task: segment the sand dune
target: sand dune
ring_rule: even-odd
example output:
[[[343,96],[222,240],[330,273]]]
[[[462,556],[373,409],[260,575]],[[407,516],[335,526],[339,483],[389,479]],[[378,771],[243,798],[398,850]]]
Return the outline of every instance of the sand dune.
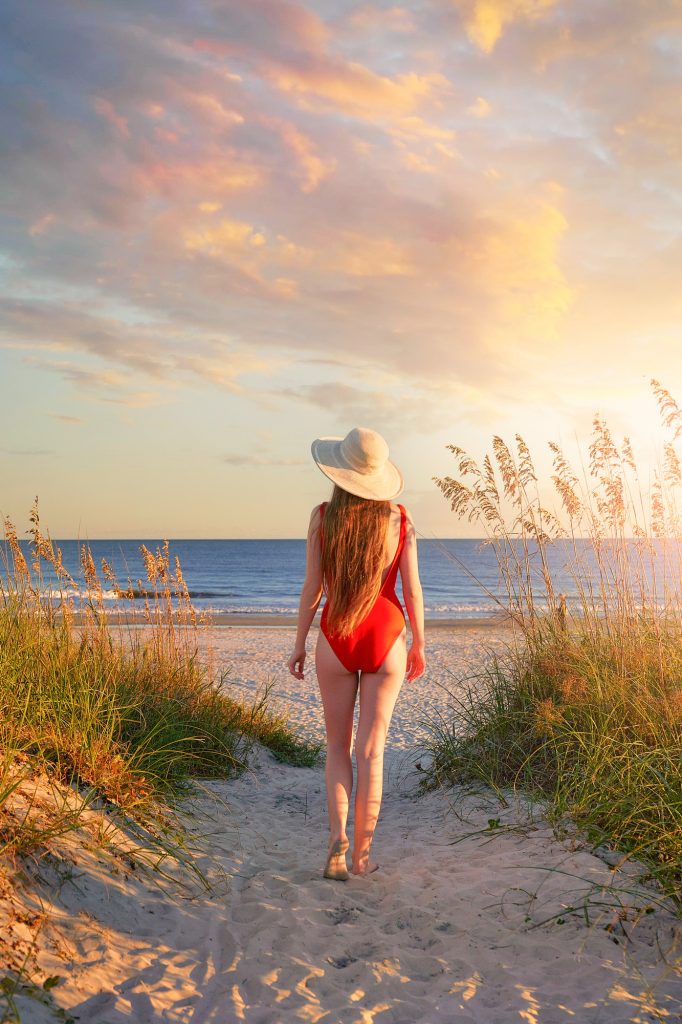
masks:
[[[433,653],[429,677],[401,695],[386,761],[386,790],[372,855],[382,866],[371,878],[334,882],[320,877],[326,849],[326,811],[323,770],[286,767],[260,749],[252,771],[233,783],[213,782],[184,808],[191,831],[204,836],[202,864],[216,886],[211,896],[177,890],[176,900],[154,887],[147,875],[120,862],[115,875],[98,854],[74,848],[73,876],[52,897],[38,955],[40,970],[63,977],[52,993],[55,1002],[84,1024],[145,1024],[157,1021],[276,1024],[287,1021],[400,1024],[451,1022],[550,1024],[572,1020],[597,1024],[682,1020],[682,976],[662,960],[682,956],[682,925],[665,907],[639,916],[632,908],[619,918],[617,905],[645,908],[654,895],[635,881],[636,865],[614,871],[575,834],[556,839],[535,806],[514,799],[504,808],[494,796],[451,790],[417,796],[414,743],[421,736],[415,721],[420,698],[436,701],[438,663],[466,665],[483,654],[474,630],[443,638],[443,651]],[[223,657],[232,663],[243,687],[254,686],[278,664],[280,701],[296,706],[310,732],[321,729],[313,674],[300,684],[280,672],[292,636],[287,632],[229,630],[221,639]],[[19,998],[26,1023],[54,1019],[34,998]],[[59,869],[46,863],[43,898]],[[29,888],[24,898],[35,903],[38,889]]]

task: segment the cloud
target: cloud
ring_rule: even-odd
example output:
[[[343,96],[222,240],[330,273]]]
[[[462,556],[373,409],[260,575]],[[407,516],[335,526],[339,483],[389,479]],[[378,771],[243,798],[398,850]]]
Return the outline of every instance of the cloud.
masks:
[[[336,165],[336,159],[322,159],[316,152],[316,147],[314,141],[302,132],[291,122],[273,122],[277,126],[283,141],[293,154],[298,164],[301,181],[301,190],[305,193],[313,191],[333,172]]]
[[[481,118],[490,116],[492,109],[491,105],[484,97],[478,96],[473,104],[467,107],[467,112],[473,116]]]
[[[450,80],[440,72],[417,73],[412,71],[390,75],[382,74],[356,60],[348,59],[332,51],[333,30],[312,10],[296,4],[276,4],[269,0],[256,0],[248,4],[225,9],[210,37],[200,36],[193,40],[193,48],[219,59],[235,59],[248,62],[264,80],[286,95],[291,95],[302,109],[337,110],[361,120],[410,114],[424,105],[442,102],[451,91]]]
[[[405,6],[395,6],[388,8],[381,8],[373,6],[364,6],[356,8],[349,13],[345,22],[340,25],[341,29],[356,39],[358,32],[378,32],[384,39],[387,33],[408,34],[414,32],[416,28],[414,14]]]
[[[277,286],[266,277],[267,269],[273,266],[281,270],[308,263],[313,259],[313,253],[298,246],[281,234],[273,236],[260,230],[251,224],[226,218],[206,220],[186,231],[183,239],[185,248],[191,254],[200,253],[211,259],[227,263],[242,276],[241,290],[252,288],[259,293],[267,293]]]
[[[50,412],[48,415],[64,423],[75,425],[80,425],[86,421],[81,417],[68,414],[59,414]]]
[[[377,277],[410,275],[416,270],[408,247],[389,237],[373,238],[363,233],[347,231],[339,236],[330,260],[332,269],[350,277],[371,278]]]
[[[40,359],[34,356],[26,356],[26,360],[30,365],[57,373],[93,401],[123,405],[130,408],[145,408],[166,403],[171,400],[169,394],[134,389],[132,376],[112,370],[96,371],[70,361]],[[72,416],[51,414],[65,423],[78,424],[84,422],[81,418]]]
[[[331,36],[331,29],[315,11],[305,5],[285,0],[252,0],[248,5],[224,5],[218,18],[209,22],[213,31],[210,37],[193,36],[193,46],[206,52],[222,54],[226,52],[288,50],[292,53],[323,50]],[[193,13],[186,5],[184,10],[188,23],[194,22]]]
[[[673,15],[641,5],[562,5],[530,0],[467,0],[331,11],[329,5],[256,0],[249,4],[193,5],[187,0],[153,0],[138,10],[104,1],[93,11],[36,0],[29,5],[9,1],[2,38],[3,66],[17,84],[0,110],[4,192],[0,346],[42,356],[24,367],[55,372],[91,395],[144,404],[162,390],[204,385],[273,405],[279,393],[311,406],[315,386],[355,387],[360,365],[371,397],[335,391],[339,415],[356,416],[379,400],[380,382],[403,382],[416,424],[420,402],[441,409],[454,400],[487,410],[581,380],[578,357],[589,357],[592,378],[603,382],[615,370],[640,374],[645,340],[648,360],[677,366],[679,307],[679,133],[674,119],[676,73]]]
[[[457,381],[444,381],[439,384],[410,385],[397,376],[386,376],[381,379],[367,375],[365,387],[334,380],[282,388],[277,395],[279,399],[309,406],[321,410],[330,426],[321,429],[321,433],[329,432],[332,436],[335,430],[341,437],[354,425],[370,425],[389,436],[400,437],[424,435],[442,429],[444,421],[456,423],[459,419],[471,416],[484,417],[488,415],[486,398]],[[460,412],[453,415],[453,402],[460,407]],[[361,373],[356,378],[363,379]]]
[[[5,447],[0,447],[0,453],[15,456],[43,456],[54,455],[57,453],[52,449],[16,449]]]
[[[541,16],[556,5],[557,0],[452,0],[455,6],[462,12],[467,33],[470,39],[486,53],[492,53],[506,26],[520,20],[531,20]]]
[[[117,134],[125,139],[130,138],[130,127],[127,119],[121,115],[117,113],[111,101],[105,98],[96,96],[92,101],[93,108],[99,114],[112,126]]]
[[[276,365],[276,361],[268,361],[255,352],[238,349],[209,332],[195,337],[197,347],[188,351],[184,341],[191,335],[170,324],[156,323],[132,324],[72,305],[60,305],[43,300],[20,300],[0,296],[0,348],[34,349],[89,354],[118,366],[96,370],[68,360],[47,360],[28,354],[24,359],[34,366],[55,371],[79,387],[104,389],[129,387],[141,375],[163,381],[165,388],[178,386],[183,377],[197,378],[234,391],[240,390],[239,377],[245,373],[259,373]],[[152,392],[144,392],[132,401],[136,404],[150,404]]]
[[[28,232],[31,237],[35,237],[44,233],[50,226],[54,222],[55,218],[53,214],[48,213],[30,225]]]
[[[282,92],[294,94],[304,109],[336,109],[359,119],[390,118],[408,115],[432,101],[442,102],[452,88],[448,79],[440,73],[420,74],[410,73],[389,77],[380,75],[360,65],[323,60],[310,62],[307,66],[282,66],[274,63],[264,64],[262,74]]]
[[[297,466],[308,465],[309,460],[290,458],[285,458],[269,456],[260,452],[252,452],[250,453],[238,453],[228,454],[220,457],[222,462],[231,465],[243,467],[251,466],[256,467],[269,466]]]
[[[120,387],[130,380],[128,376],[119,372],[110,370],[102,371],[95,371],[73,363],[55,360],[41,360],[34,357],[29,357],[28,361],[33,365],[43,369],[53,370],[57,372],[65,379],[83,389],[115,389]]]

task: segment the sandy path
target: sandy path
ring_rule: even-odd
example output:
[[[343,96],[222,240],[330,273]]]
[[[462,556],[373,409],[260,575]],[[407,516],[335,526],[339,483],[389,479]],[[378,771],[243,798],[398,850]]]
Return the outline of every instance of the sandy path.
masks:
[[[42,966],[65,979],[54,991],[55,1000],[83,1024],[151,1024],[156,1021],[273,1024],[297,1021],[331,1024],[403,1024],[451,1022],[550,1024],[569,1021],[591,1024],[682,1020],[682,977],[663,964],[656,944],[672,958],[682,955],[681,923],[664,909],[620,925],[599,903],[616,903],[616,895],[601,890],[616,878],[626,885],[628,875],[615,874],[576,839],[557,841],[539,817],[533,824],[524,803],[503,808],[491,797],[441,791],[417,797],[411,743],[421,735],[414,715],[421,698],[433,697],[438,661],[470,665],[482,638],[462,633],[442,640],[443,649],[430,660],[431,681],[401,694],[387,757],[384,799],[372,853],[382,866],[372,878],[333,882],[320,877],[326,846],[326,811],[323,769],[299,769],[278,764],[268,751],[260,751],[252,772],[233,783],[213,783],[188,808],[193,829],[211,834],[205,866],[215,879],[223,870],[226,884],[212,896],[172,901],[135,873],[115,876],[93,855],[79,859],[74,885],[66,884],[50,909],[54,927],[62,930],[67,967],[54,950],[44,950]],[[296,709],[311,734],[321,727],[312,677],[297,687],[280,673],[291,636],[271,631],[234,630],[220,640],[244,687],[257,686],[276,664],[281,681],[278,698]],[[51,1019],[32,1000],[30,1023]],[[589,917],[565,908],[587,899]],[[500,829],[481,835],[491,819],[500,819]],[[643,904],[648,897],[643,893],[623,900]]]

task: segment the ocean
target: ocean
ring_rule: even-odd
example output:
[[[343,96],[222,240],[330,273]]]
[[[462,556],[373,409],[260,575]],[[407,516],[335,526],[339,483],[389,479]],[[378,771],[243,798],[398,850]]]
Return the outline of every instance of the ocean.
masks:
[[[173,568],[177,556],[195,608],[199,611],[239,615],[296,614],[305,571],[305,540],[212,540],[169,540],[170,563]],[[498,564],[493,547],[476,539],[447,539],[419,538],[417,544],[426,619],[479,618],[498,615],[506,605]],[[127,588],[129,577],[135,590],[148,588],[139,546],[143,544],[153,553],[164,543],[161,539],[90,540],[89,546],[99,572],[103,557],[113,568],[120,587]],[[566,552],[558,543],[549,548],[552,578],[556,589],[567,596],[569,607],[576,596],[575,584],[566,568]],[[61,549],[63,564],[80,581],[79,553],[82,543],[75,540],[53,540],[54,547]],[[143,597],[123,601],[103,579],[104,598],[107,604],[122,610],[140,609]],[[543,582],[536,562],[533,585],[542,604]],[[44,579],[44,592],[55,591],[56,578],[46,573]],[[21,540],[22,551],[30,565],[32,560],[29,540]],[[8,545],[3,540],[0,544],[0,553],[5,549],[0,573],[4,579]],[[396,592],[403,601],[399,573]],[[503,606],[498,605],[491,595],[497,595]]]

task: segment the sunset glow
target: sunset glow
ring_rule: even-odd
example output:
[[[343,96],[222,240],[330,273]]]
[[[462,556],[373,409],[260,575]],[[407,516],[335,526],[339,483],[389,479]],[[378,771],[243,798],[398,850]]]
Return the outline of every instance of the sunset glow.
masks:
[[[2,381],[2,513],[23,524],[36,492],[53,536],[303,537],[310,508],[329,493],[309,454],[311,439],[367,424],[384,434],[407,482],[404,499],[423,533],[453,536],[463,532],[430,478],[452,470],[448,441],[483,454],[493,434],[523,433],[531,447],[588,436],[593,413],[602,412],[616,434],[634,433],[645,459],[657,412],[647,381],[655,376],[682,402],[681,92],[682,14],[675,3],[570,3],[557,0],[445,0],[403,5],[262,0],[214,5],[175,0],[89,4],[9,1],[2,13],[2,248],[0,252],[0,373]]]

